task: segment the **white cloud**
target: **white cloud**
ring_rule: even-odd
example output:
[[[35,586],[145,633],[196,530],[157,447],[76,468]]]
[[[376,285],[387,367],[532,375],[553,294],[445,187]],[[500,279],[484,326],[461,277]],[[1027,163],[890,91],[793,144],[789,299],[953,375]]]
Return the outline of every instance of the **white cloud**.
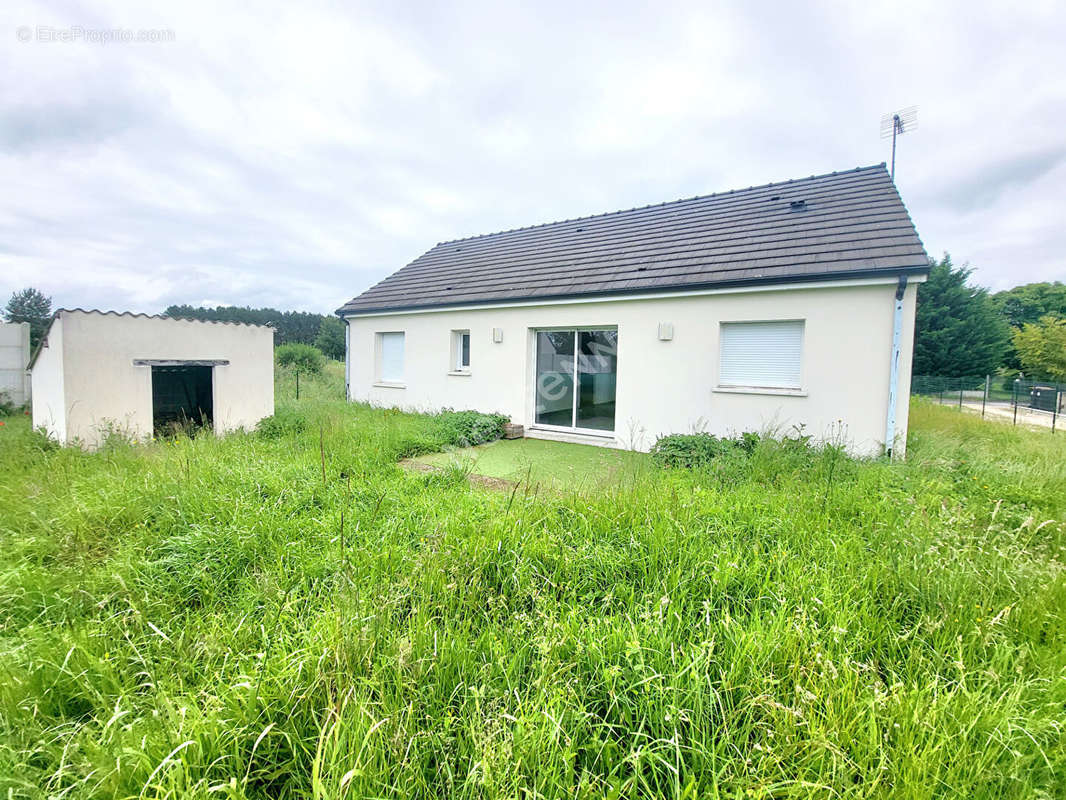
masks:
[[[977,279],[998,289],[1029,280],[1062,279],[1061,193],[1063,184],[1064,19],[1057,4],[893,3],[748,4],[744,3],[438,4],[255,4],[246,12],[195,0],[174,4],[17,2],[7,10],[0,55],[0,254],[0,294],[33,284],[54,295],[57,304],[157,311],[171,303],[212,301],[329,311],[441,240],[888,160],[888,144],[877,137],[881,113],[918,103],[921,126],[900,141],[898,183],[930,253],[972,263]],[[156,44],[18,43],[14,29],[23,25],[172,29],[176,41]]]

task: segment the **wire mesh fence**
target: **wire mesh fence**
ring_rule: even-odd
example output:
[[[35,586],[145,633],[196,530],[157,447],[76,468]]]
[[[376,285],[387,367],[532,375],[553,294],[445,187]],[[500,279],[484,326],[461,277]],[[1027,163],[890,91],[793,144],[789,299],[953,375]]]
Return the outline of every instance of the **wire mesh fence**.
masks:
[[[987,375],[954,377],[932,376],[912,376],[911,394],[926,397],[939,403],[980,412],[982,416],[1011,420],[1016,426],[1019,422],[1032,426],[1047,427],[1054,433],[1061,424],[1061,417],[1066,410],[1066,384],[1009,377]]]

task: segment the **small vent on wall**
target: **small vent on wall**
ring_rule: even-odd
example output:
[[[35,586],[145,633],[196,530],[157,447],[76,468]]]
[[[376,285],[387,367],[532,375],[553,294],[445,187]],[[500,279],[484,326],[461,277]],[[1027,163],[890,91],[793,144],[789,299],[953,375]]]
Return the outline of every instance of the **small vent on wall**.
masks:
[[[674,327],[673,323],[662,322],[658,326],[658,339],[661,341],[668,341],[672,340],[674,333]]]

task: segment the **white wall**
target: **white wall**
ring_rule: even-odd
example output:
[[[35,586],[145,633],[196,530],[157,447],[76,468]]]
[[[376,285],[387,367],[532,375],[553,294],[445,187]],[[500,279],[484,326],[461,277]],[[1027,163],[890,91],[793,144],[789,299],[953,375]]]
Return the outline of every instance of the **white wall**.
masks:
[[[845,437],[852,452],[864,455],[880,454],[884,444],[896,280],[877,284],[734,291],[682,297],[619,300],[350,317],[350,399],[411,409],[468,408],[507,414],[516,423],[533,426],[533,329],[559,326],[618,327],[618,365],[614,446],[649,448],[658,435],[700,428],[718,434],[775,428],[784,432],[799,423],[818,439]],[[804,318],[803,389],[799,395],[718,391],[719,324],[724,321],[791,319]],[[405,331],[405,385],[398,388],[375,383],[375,332]],[[916,286],[913,280],[906,289],[897,422],[898,441],[905,442],[906,434]],[[451,330],[469,329],[472,335],[470,375],[451,375]],[[660,321],[674,324],[673,341],[659,341],[657,334]],[[492,342],[492,328],[503,328],[503,343]]]
[[[76,440],[88,447],[97,447],[110,427],[139,440],[149,440],[153,429],[151,367],[133,365],[134,359],[172,360],[228,360],[230,364],[213,368],[213,411],[215,430],[220,433],[241,428],[252,429],[260,419],[273,413],[273,331],[265,327],[158,318],[111,313],[62,311],[49,334],[50,341],[60,322],[62,345],[57,349],[51,340],[33,368],[35,426],[40,399],[41,417],[53,413],[59,395],[64,396],[65,426],[54,426],[54,436],[65,443]],[[42,357],[50,350],[62,351],[61,380],[57,389],[50,364],[42,365]]]
[[[32,423],[35,428],[43,428],[49,436],[60,442],[67,441],[66,414],[66,400],[63,365],[64,355],[63,319],[58,316],[52,323],[38,353],[32,371]]]
[[[30,324],[24,323],[0,323],[0,392],[6,393],[15,406],[21,406],[29,400],[29,382],[26,370],[30,355]]]

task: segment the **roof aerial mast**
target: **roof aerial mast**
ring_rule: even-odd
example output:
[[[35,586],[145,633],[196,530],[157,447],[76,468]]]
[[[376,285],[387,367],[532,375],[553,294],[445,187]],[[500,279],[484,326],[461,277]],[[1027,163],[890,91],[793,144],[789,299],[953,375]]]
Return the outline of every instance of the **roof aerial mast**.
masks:
[[[894,182],[896,154],[896,141],[898,136],[917,127],[917,106],[912,106],[890,114],[883,115],[881,122],[881,138],[892,137],[891,176]]]

